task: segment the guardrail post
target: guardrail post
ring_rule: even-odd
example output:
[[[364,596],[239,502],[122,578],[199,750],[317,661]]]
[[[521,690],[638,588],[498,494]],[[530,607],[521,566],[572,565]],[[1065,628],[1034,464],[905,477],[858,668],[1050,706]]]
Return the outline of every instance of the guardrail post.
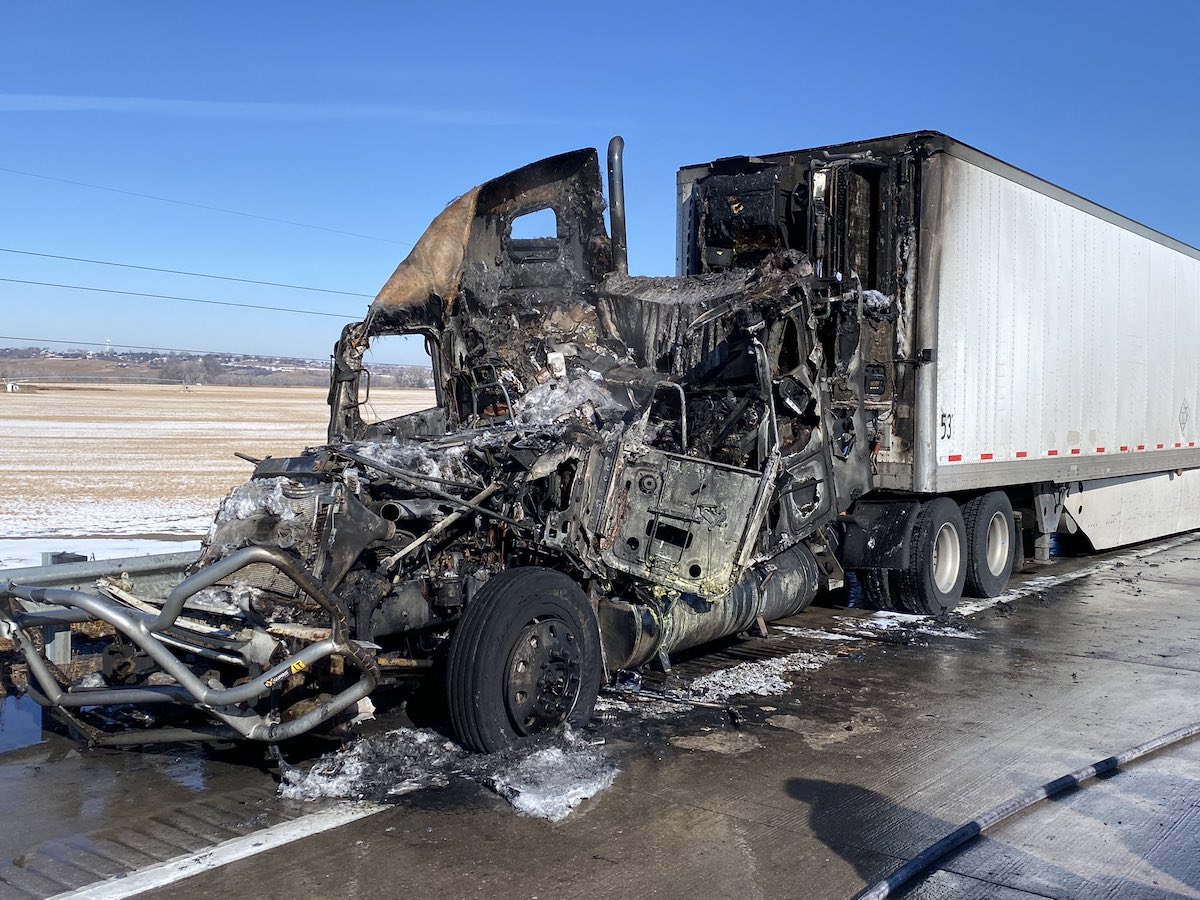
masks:
[[[59,625],[55,626],[43,626],[42,631],[48,660],[58,666],[65,666],[71,662],[72,652],[72,633],[69,625]],[[66,552],[42,552],[42,565],[47,566],[87,561],[87,556]]]

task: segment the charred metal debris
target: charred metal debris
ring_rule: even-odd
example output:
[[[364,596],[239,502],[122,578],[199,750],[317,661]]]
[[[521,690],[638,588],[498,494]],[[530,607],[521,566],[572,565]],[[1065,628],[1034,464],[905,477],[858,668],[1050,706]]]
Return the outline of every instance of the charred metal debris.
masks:
[[[914,232],[880,232],[880,204],[916,204],[907,176],[916,149],[889,158],[797,159],[786,165],[741,159],[717,162],[696,186],[688,216],[688,276],[636,277],[625,272],[623,203],[618,190],[612,204],[616,247],[606,231],[598,155],[589,149],[548,158],[473,189],[440,214],[374,300],[364,321],[346,327],[334,350],[327,443],[293,458],[268,458],[221,504],[198,561],[169,599],[152,602],[106,583],[95,594],[0,585],[0,615],[30,662],[30,690],[40,702],[64,711],[96,743],[222,737],[276,741],[349,718],[372,690],[435,672],[445,681],[456,736],[473,749],[491,750],[560,722],[588,720],[600,682],[693,646],[796,612],[844,576],[835,555],[846,534],[838,518],[870,488],[878,454],[912,437],[901,411],[911,399],[909,269]],[[423,335],[434,362],[438,406],[385,421],[369,421],[370,374],[362,358],[373,340],[396,334]],[[118,631],[98,687],[62,684],[27,635],[33,626],[96,619]],[[152,710],[157,729],[121,733],[86,725],[79,710],[117,704]],[[513,221],[546,208],[554,213],[554,232],[539,240],[513,238]],[[610,147],[611,185],[620,186],[620,145]]]

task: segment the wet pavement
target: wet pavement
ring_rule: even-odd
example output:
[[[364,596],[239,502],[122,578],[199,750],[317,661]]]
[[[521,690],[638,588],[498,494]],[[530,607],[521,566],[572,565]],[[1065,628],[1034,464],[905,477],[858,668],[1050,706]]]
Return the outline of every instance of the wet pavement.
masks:
[[[1014,794],[1200,718],[1200,540],[1176,540],[1076,561],[1070,559],[1021,578],[1004,601],[937,625],[837,608],[812,608],[763,638],[731,642],[679,662],[670,674],[647,679],[645,689],[717,700],[734,710],[617,696],[604,702],[606,722],[576,739],[621,772],[559,823],[517,813],[494,773],[514,771],[512,759],[466,771],[456,764],[350,823],[320,831],[323,813],[345,804],[279,799],[276,779],[247,756],[191,748],[82,752],[59,737],[0,755],[0,819],[11,824],[0,830],[0,897],[47,896],[251,836],[285,835],[280,846],[157,888],[146,896],[188,898],[253,891],[266,897],[308,894],[368,897],[562,898],[631,897],[848,898],[945,833]],[[1038,805],[952,856],[906,895],[920,898],[1200,898],[1200,738],[1142,760],[1082,790]],[[28,726],[23,708],[5,706],[1,731]],[[367,730],[383,739],[399,722],[385,715]],[[722,698],[730,685],[766,693]]]

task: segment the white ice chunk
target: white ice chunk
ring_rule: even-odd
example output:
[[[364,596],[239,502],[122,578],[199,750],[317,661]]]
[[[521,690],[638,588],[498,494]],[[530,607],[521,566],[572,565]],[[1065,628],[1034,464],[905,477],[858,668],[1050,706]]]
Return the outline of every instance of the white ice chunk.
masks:
[[[551,747],[535,751],[514,764],[495,773],[490,782],[498,793],[510,801],[519,813],[556,822],[563,820],[581,803],[612,785],[618,773],[617,768],[592,749],[584,747]]]

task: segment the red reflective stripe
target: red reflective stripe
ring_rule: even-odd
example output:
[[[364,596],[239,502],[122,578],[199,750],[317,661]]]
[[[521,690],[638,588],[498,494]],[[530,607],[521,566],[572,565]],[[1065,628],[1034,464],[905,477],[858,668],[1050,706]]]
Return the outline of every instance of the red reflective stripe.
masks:
[[[1195,446],[1195,442],[1188,442],[1188,447],[1193,447]]]
[[[1057,456],[1059,452],[1057,449],[1052,449],[1047,451],[1048,456]]]
[[[1160,443],[1156,444],[1156,449],[1162,449],[1164,448],[1164,444]]]
[[[956,462],[961,461],[963,455],[959,454],[952,454],[948,456],[948,461],[952,462]]]
[[[1097,453],[1103,453],[1105,452],[1105,448],[1103,447],[1097,447],[1096,450]]]
[[[1080,448],[1072,448],[1069,452],[1073,455],[1077,455],[1081,452]]]
[[[1182,447],[1182,443],[1180,442],[1176,442],[1174,446],[1176,447],[1174,448],[1180,448]]]
[[[1143,451],[1145,450],[1145,446],[1144,444],[1141,444],[1137,445],[1137,450],[1139,451]]]
[[[1128,445],[1121,445],[1119,449],[1120,449],[1120,452],[1127,452],[1130,450],[1129,449]]]
[[[1018,458],[1026,458],[1028,455],[1027,451],[1017,451],[1015,455]]]
[[[982,453],[980,459],[985,461],[993,459],[993,453]]]

